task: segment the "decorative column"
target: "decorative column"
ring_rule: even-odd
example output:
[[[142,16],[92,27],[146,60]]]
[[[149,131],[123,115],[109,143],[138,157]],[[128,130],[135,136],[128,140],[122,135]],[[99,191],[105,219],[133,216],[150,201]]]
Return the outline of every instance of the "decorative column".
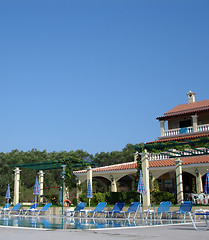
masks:
[[[176,179],[177,195],[177,202],[178,204],[182,203],[184,199],[183,194],[183,186],[182,171],[182,162],[178,157],[178,159],[174,161],[176,165]]]
[[[150,189],[153,190],[154,190],[154,184],[155,178],[152,174],[151,171],[149,174],[151,182],[150,183]]]
[[[93,192],[92,183],[92,170],[90,165],[87,169],[87,189],[88,187],[88,182],[90,178],[91,186],[91,188]]]
[[[20,180],[20,171],[21,171],[18,167],[13,171],[15,172],[14,177],[14,199],[13,203],[15,206],[18,202],[19,204],[19,196]]]
[[[203,192],[203,190],[202,177],[197,168],[195,169],[196,175],[196,190],[197,194],[199,194]]]
[[[111,192],[117,192],[117,186],[116,182],[117,182],[115,178],[111,175],[110,174],[111,184]]]
[[[143,181],[146,192],[147,192],[146,195],[143,196],[143,205],[144,209],[147,209],[149,207],[150,203],[150,196],[149,179],[149,171],[148,166],[149,168],[148,155],[147,151],[145,148],[145,153],[140,153],[141,157],[142,167]]]
[[[39,170],[38,174],[39,176],[39,181],[40,195],[39,202],[42,203],[43,203],[43,193],[44,195],[43,190],[43,186],[44,178],[44,174],[43,170]]]
[[[134,162],[137,162],[137,160],[139,153],[137,152],[135,153],[134,154]]]
[[[193,132],[197,132],[197,118],[198,116],[197,115],[193,115],[192,117],[193,131]]]
[[[79,198],[82,193],[81,186],[80,187],[81,183],[80,179],[77,178],[77,183],[76,184],[77,188],[77,192],[76,196],[77,198],[77,202],[79,202]]]
[[[160,121],[161,137],[165,136],[165,121]]]

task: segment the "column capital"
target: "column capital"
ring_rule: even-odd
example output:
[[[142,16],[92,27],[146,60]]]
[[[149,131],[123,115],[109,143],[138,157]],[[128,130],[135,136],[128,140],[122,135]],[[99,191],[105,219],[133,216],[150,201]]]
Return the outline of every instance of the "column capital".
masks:
[[[182,163],[182,160],[178,159],[177,159],[173,162],[177,165]]]
[[[19,169],[19,167],[18,167],[13,170],[16,174],[16,172],[20,172],[23,171]]]
[[[139,154],[139,155],[144,156],[148,155],[147,149],[144,149],[144,152],[140,153]]]
[[[87,171],[91,170],[91,166],[88,166],[87,169]]]

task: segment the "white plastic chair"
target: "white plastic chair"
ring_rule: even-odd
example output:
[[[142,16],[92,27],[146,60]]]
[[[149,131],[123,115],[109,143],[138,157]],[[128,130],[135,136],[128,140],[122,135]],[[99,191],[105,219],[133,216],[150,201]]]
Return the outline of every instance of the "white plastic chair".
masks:
[[[199,194],[198,193],[197,204],[205,204],[205,194],[203,193]]]

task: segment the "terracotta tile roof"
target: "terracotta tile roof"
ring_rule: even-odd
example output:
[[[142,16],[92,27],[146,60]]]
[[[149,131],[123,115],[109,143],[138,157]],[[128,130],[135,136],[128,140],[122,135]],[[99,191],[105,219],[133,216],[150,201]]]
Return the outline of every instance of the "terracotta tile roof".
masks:
[[[206,155],[202,156],[192,157],[180,158],[182,161],[182,165],[199,164],[205,163],[209,163],[209,155]],[[162,167],[169,166],[175,166],[175,162],[174,164],[175,159],[168,159],[166,160],[161,160],[149,161],[149,167],[152,168]]]
[[[95,172],[100,172],[109,171],[120,170],[133,169],[137,167],[137,163],[135,162],[129,162],[127,163],[118,164],[114,165],[104,166],[105,167],[92,168],[92,171]],[[74,173],[84,173],[88,171],[86,170],[83,170],[79,171],[74,171]]]
[[[193,133],[185,134],[182,136],[178,135],[170,136],[163,137],[158,140],[150,142],[145,143],[147,144],[158,143],[162,142],[177,141],[182,141],[186,139],[191,139],[189,140],[195,139],[201,137],[209,137],[209,132],[200,134],[200,132],[196,133]]]
[[[175,116],[183,115],[188,114],[194,113],[202,111],[209,111],[209,100],[202,100],[204,101],[199,101],[197,102],[184,104],[178,105],[172,109],[165,113],[164,112],[164,116],[158,117],[156,118],[159,119],[166,119]]]
[[[137,163],[135,162],[128,162],[130,163],[126,163],[113,165],[97,168],[92,169],[93,172],[116,171],[119,170],[132,169],[136,169],[137,167]],[[209,165],[209,155],[206,155],[202,156],[198,156],[190,157],[180,158],[182,161],[182,165],[197,164],[208,163]],[[154,160],[149,161],[149,167],[151,168],[166,167],[171,166],[175,166],[175,159],[167,159],[165,160]],[[74,171],[74,173],[86,173],[87,170],[82,170],[80,171]]]

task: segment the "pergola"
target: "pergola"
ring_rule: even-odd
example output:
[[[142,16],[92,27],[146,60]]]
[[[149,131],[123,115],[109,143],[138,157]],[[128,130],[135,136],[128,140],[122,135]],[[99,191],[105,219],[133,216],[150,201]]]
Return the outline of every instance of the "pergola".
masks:
[[[77,161],[69,159],[65,159],[63,160],[58,160],[43,162],[37,162],[33,163],[21,164],[10,165],[10,167],[14,167],[15,168],[14,173],[15,173],[14,180],[14,205],[18,203],[19,203],[19,191],[20,183],[19,185],[20,179],[20,174],[21,170],[19,169],[33,169],[37,171],[38,171],[39,179],[40,192],[40,196],[43,196],[44,175],[44,171],[49,170],[59,169],[62,170],[60,174],[62,179],[62,203],[65,196],[66,195],[65,190],[64,181],[66,173],[65,170],[66,166],[69,162],[72,167],[72,168],[81,167],[89,165],[94,163],[92,163],[86,162],[82,160],[77,160]],[[40,202],[43,202],[43,197],[40,197]]]
[[[160,155],[165,156],[169,158],[176,159],[174,162],[175,164],[177,191],[177,202],[180,203],[183,201],[183,191],[182,168],[182,163],[181,158],[198,156],[209,155],[209,147],[208,149],[209,138],[197,138],[199,139],[191,140],[185,139],[180,142],[173,141],[165,142],[167,143],[156,142],[145,144],[143,147],[133,146],[137,152],[138,151],[141,156],[142,169],[143,175],[143,179],[146,191],[147,191],[147,195],[143,196],[143,204],[146,209],[150,204],[150,199],[149,178],[149,154],[154,152],[154,153],[158,152]],[[200,183],[201,179],[201,175],[198,180]]]

